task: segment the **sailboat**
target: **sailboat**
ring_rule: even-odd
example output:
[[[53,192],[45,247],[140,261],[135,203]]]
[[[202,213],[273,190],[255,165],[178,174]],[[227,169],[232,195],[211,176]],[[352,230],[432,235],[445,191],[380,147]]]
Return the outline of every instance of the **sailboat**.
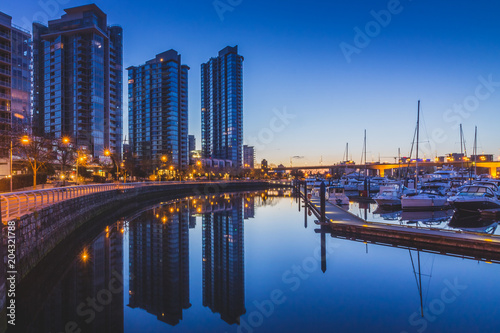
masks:
[[[449,204],[446,196],[439,192],[431,189],[427,189],[414,193],[409,193],[404,195],[401,200],[401,205],[403,210],[439,210],[443,209],[448,208]],[[416,147],[415,184],[418,184],[419,170],[418,172],[419,154],[420,111],[420,99],[418,102],[417,122],[416,131]]]

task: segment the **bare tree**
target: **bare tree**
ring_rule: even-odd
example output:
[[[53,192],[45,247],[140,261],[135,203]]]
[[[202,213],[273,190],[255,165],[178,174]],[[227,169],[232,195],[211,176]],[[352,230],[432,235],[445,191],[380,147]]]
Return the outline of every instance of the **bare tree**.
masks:
[[[33,173],[33,188],[36,189],[37,183],[37,174],[38,170],[48,162],[54,160],[57,156],[53,149],[53,144],[52,140],[46,138],[40,137],[29,137],[25,135],[17,139],[22,143],[17,149],[19,150],[19,154],[26,162],[26,163],[31,169]]]

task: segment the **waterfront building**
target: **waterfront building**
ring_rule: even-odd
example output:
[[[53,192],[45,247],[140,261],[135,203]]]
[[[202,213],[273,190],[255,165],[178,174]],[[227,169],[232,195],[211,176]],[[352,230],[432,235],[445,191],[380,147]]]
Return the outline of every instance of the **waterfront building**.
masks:
[[[254,148],[253,146],[243,145],[243,167],[245,168],[254,169],[255,157],[255,153]]]
[[[122,152],[122,77],[123,73],[122,44],[122,28],[118,26],[107,26],[107,15],[94,4],[65,9],[66,13],[60,19],[49,21],[47,26],[37,23],[33,23],[34,83],[35,92],[33,101],[34,113],[33,121],[36,134],[55,138],[70,137],[78,148],[84,148],[94,157],[104,158],[106,148],[120,157]]]
[[[242,69],[243,57],[238,54],[238,46],[232,47],[228,46],[219,52],[218,56],[201,65],[201,109],[202,157],[223,160],[230,160],[233,168],[242,168],[243,119],[243,104]]]
[[[129,125],[130,145],[133,153],[140,160],[148,160],[153,161],[153,166],[157,165],[164,155],[168,164],[172,165],[176,168],[185,169],[189,162],[188,129],[188,73],[189,67],[181,64],[181,55],[174,50],[170,50],[159,54],[153,59],[140,66],[132,66],[128,68],[129,102]]]
[[[31,34],[27,31],[12,24],[12,17],[4,13],[0,12],[0,176],[6,176],[10,174],[10,164],[9,153],[11,137],[23,133],[29,134],[31,114]]]

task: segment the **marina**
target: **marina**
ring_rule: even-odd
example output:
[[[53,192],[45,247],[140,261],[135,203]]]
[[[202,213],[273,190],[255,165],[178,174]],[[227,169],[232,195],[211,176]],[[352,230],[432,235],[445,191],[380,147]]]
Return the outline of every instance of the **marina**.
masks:
[[[157,203],[134,212],[119,220],[102,220],[91,234],[77,236],[68,247],[52,252],[41,266],[19,286],[19,328],[27,332],[57,331],[69,321],[84,331],[104,329],[115,332],[203,332],[274,332],[278,329],[305,332],[313,325],[320,331],[327,331],[334,327],[343,331],[417,332],[425,327],[427,332],[495,332],[500,329],[493,312],[483,310],[494,307],[500,295],[496,289],[500,258],[485,256],[484,249],[462,251],[458,243],[466,241],[461,237],[452,251],[445,251],[435,244],[419,242],[419,234],[426,238],[428,230],[412,231],[411,236],[388,239],[389,228],[365,227],[362,219],[332,204],[327,204],[327,215],[338,222],[320,226],[313,222],[318,219],[302,206],[303,198],[294,197],[290,189],[270,189],[206,196],[192,196]],[[111,301],[87,323],[88,314],[92,307],[86,302],[108,285],[112,286]],[[65,304],[69,311],[57,311],[59,304]],[[367,229],[364,233],[355,232],[359,228]],[[72,311],[81,305],[81,312]]]

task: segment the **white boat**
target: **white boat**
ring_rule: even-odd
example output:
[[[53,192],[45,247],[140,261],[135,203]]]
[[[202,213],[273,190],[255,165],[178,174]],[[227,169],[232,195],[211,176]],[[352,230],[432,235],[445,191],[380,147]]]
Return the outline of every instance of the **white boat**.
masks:
[[[449,202],[459,214],[478,214],[479,210],[500,208],[500,200],[497,195],[490,186],[473,184],[464,186],[456,196],[449,198]]]
[[[344,187],[340,186],[329,186],[328,188],[327,186],[326,196],[328,201],[334,204],[339,205],[349,205],[349,199],[345,194],[345,192]]]
[[[358,185],[363,184],[363,181],[354,179],[348,179],[347,181],[343,183],[343,188],[344,186],[345,191],[357,191],[358,189]]]
[[[410,193],[414,193],[414,190],[410,190],[407,188],[398,184],[387,186],[381,186],[380,191],[373,199],[375,200],[379,207],[394,207],[401,206],[401,199],[402,195]]]
[[[444,170],[439,170],[430,175],[431,179],[434,180],[441,180],[448,181],[458,176],[458,173],[452,170],[446,170],[442,169]]]
[[[433,191],[428,190],[424,191],[420,191],[419,193],[407,194],[402,197],[401,201],[401,205],[403,210],[439,210],[448,208],[449,204],[446,196],[440,193]]]
[[[313,187],[318,187],[320,186],[322,181],[321,179],[313,178],[306,178],[306,185],[308,189],[313,189]]]
[[[435,210],[446,209],[449,205],[447,198],[435,185],[428,185],[429,187],[419,192],[406,194],[402,197],[401,202],[402,209],[407,211],[416,210]],[[420,127],[420,101],[418,101],[417,123],[416,130],[416,140],[414,141],[416,144],[415,176],[415,184],[418,184],[419,172],[418,164],[419,160],[419,137]]]

